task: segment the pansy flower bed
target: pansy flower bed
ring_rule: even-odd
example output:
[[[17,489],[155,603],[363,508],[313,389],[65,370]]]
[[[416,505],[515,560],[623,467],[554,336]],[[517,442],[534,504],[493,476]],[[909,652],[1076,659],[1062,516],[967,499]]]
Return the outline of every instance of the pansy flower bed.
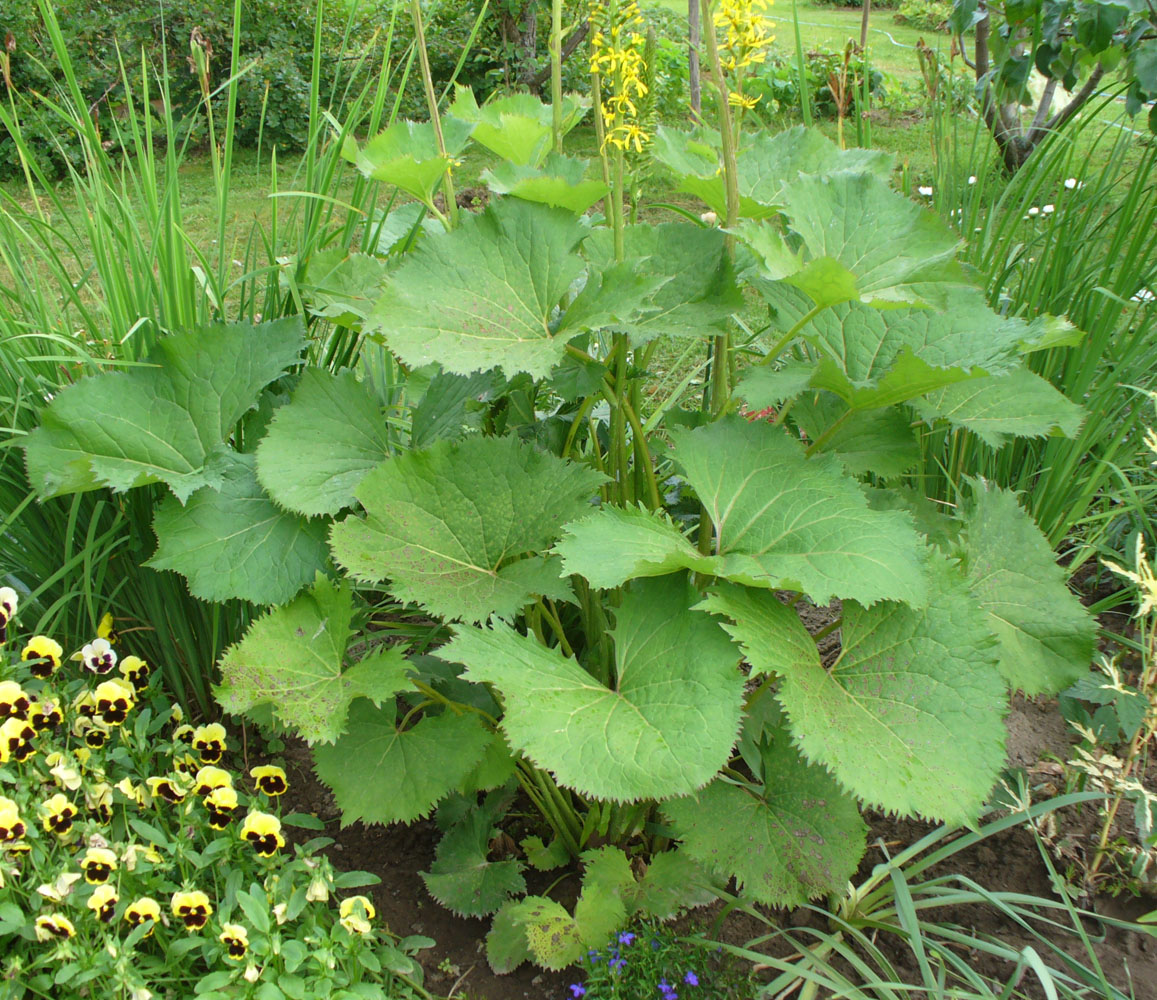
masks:
[[[283,815],[279,803],[289,784],[284,770],[269,763],[240,768],[223,725],[194,725],[153,686],[149,664],[100,637],[71,655],[48,635],[20,636],[14,623],[17,594],[3,587],[7,641],[0,644],[0,950],[5,956],[0,992],[3,997],[187,997],[271,1000],[403,998],[425,996],[414,951],[434,943],[424,938],[395,939],[377,922],[372,900],[346,891],[372,885],[378,878],[362,872],[337,873],[320,851],[331,842],[323,836],[291,843],[289,827],[321,831],[321,821],[303,814]]]

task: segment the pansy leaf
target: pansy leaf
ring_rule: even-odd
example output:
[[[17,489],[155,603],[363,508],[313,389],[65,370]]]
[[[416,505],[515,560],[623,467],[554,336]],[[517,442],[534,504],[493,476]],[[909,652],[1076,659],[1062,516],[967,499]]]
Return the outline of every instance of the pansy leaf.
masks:
[[[1053,433],[1072,438],[1077,435],[1085,415],[1084,409],[1064,395],[1050,383],[1022,365],[998,376],[971,380],[939,389],[912,402],[913,408],[927,421],[946,420],[955,427],[967,429],[993,448],[999,448],[1015,437],[1043,437]]]
[[[315,770],[319,778],[333,791],[345,827],[359,820],[365,823],[410,823],[429,814],[440,799],[456,790],[484,754],[490,735],[475,713],[454,714],[450,712],[423,718],[403,731],[398,729],[396,702],[391,698],[378,708],[366,699],[357,699],[350,708],[348,731],[334,743],[315,746],[313,751]]]
[[[336,583],[319,574],[313,588],[286,605],[272,609],[252,624],[243,639],[228,649],[220,662],[222,682],[213,692],[221,705],[229,713],[247,713],[259,706],[270,705],[277,719],[308,742],[334,742],[344,730],[350,703],[359,696],[381,703],[408,686],[409,663],[396,646],[372,652],[350,667],[344,667],[348,645],[352,637],[352,588],[348,582]]]
[[[970,587],[988,615],[988,624],[1000,642],[1000,667],[1011,687],[1031,694],[1055,694],[1086,675],[1096,648],[1096,621],[1068,588],[1066,576],[1043,534],[1010,492],[973,480],[972,498],[965,510],[962,543]]]
[[[459,442],[439,442],[425,451],[408,452],[382,464],[364,479],[356,493],[367,514],[363,517],[349,516],[333,528],[331,542],[335,558],[356,578],[369,582],[390,581],[390,591],[401,600],[419,603],[432,613],[449,619],[484,620],[490,615],[510,616],[536,595],[565,598],[569,592],[555,559],[540,554],[554,539],[560,525],[584,511],[602,476],[583,466],[558,459],[514,438],[472,438]]]
[[[803,447],[778,428],[733,417],[675,436],[674,455],[711,518],[718,541],[713,573],[751,586],[804,590],[817,604],[825,604],[834,596],[868,602],[885,599],[922,603],[926,589],[920,558],[920,544],[909,519],[899,512],[871,511],[861,487],[845,474],[838,459],[830,455],[805,456]]]
[[[335,375],[318,368],[306,368],[289,404],[277,409],[269,429],[257,449],[257,477],[273,499],[284,507],[305,515],[334,514],[353,503],[355,489],[369,471],[389,456],[389,440],[381,406],[373,392],[351,370]]]
[[[158,541],[156,552],[146,564],[154,569],[178,571],[185,577],[192,595],[211,602],[239,598],[257,604],[275,604],[289,600],[327,566],[326,525],[320,520],[311,520],[277,506],[266,494],[257,480],[254,456],[229,452],[222,457],[223,478],[218,488],[207,486],[194,493],[184,505],[175,497],[166,497],[156,509],[153,525]]]
[[[718,600],[715,608],[733,619],[727,630],[738,640],[753,670],[779,676],[777,696],[786,714],[788,728],[808,761],[825,766],[841,784],[871,806],[953,823],[973,820],[992,789],[1004,760],[1004,714],[1007,709],[1006,685],[998,670],[996,643],[982,613],[958,572],[944,560],[930,556],[931,598],[923,609],[886,601],[869,608],[848,600],[842,605],[841,654],[826,667],[813,642],[809,651],[797,628],[787,623],[784,606],[770,593],[748,591],[742,603],[730,608]]]
[[[157,481],[166,483],[182,502],[201,486],[220,486],[229,463],[225,443],[237,422],[254,405],[261,390],[297,362],[305,340],[301,320],[297,317],[254,326],[247,324],[218,325],[161,338],[145,365],[123,372],[110,372],[87,378],[59,392],[41,414],[41,424],[25,440],[29,480],[42,498],[106,486],[118,492]]]
[[[856,804],[823,768],[806,762],[792,746],[786,732],[779,731],[763,749],[762,785],[741,785],[717,779],[695,795],[662,803],[662,808],[683,843],[682,851],[724,879],[734,877],[741,891],[761,902],[772,906],[795,906],[822,895],[844,891],[864,852],[866,829]]]
[[[448,372],[464,374],[501,367],[509,376],[522,372],[544,378],[565,353],[566,337],[555,337],[550,326],[555,309],[584,266],[574,251],[588,230],[571,212],[512,198],[493,203],[484,213],[466,216],[455,231],[427,237],[399,268],[374,309],[369,328],[383,335],[391,349],[414,368],[436,361]]]
[[[495,913],[509,897],[523,894],[527,888],[522,873],[522,863],[516,859],[495,861],[489,858],[491,837],[494,826],[492,817],[484,811],[474,810],[440,839],[431,871],[420,873],[430,894],[442,905],[458,916],[477,917]]]
[[[685,794],[706,784],[727,759],[738,731],[743,680],[736,668],[737,652],[711,617],[689,610],[697,596],[682,575],[638,583],[623,597],[614,631],[616,676],[611,688],[601,684],[574,660],[506,627],[462,629],[441,654],[466,664],[466,679],[493,684],[503,695],[507,706],[502,725],[510,744],[541,767],[551,770],[561,784],[599,798],[625,801]]]

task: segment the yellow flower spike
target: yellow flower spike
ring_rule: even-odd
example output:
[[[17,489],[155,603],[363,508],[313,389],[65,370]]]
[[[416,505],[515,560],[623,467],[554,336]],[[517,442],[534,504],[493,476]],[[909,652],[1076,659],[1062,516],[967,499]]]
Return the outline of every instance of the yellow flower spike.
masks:
[[[232,775],[224,769],[211,765],[207,765],[200,768],[196,773],[194,781],[193,793],[199,796],[205,796],[216,789],[226,787],[231,788],[233,783]]]
[[[0,681],[0,720],[12,717],[24,720],[28,719],[31,699],[18,682],[11,680]]]
[[[62,724],[63,720],[63,712],[58,702],[50,698],[46,698],[39,701],[30,703],[28,719],[38,733],[53,729]]]
[[[118,867],[118,862],[115,853],[107,848],[89,847],[79,862],[86,882],[93,885],[100,885],[107,882]]]
[[[206,893],[199,890],[179,891],[174,893],[171,899],[171,910],[175,917],[183,923],[187,930],[198,930],[205,926],[213,912],[213,908]]]
[[[59,837],[63,837],[71,831],[78,812],[73,803],[61,793],[56,793],[40,805],[40,813],[44,830],[53,833]]]
[[[140,692],[147,688],[151,671],[149,664],[139,657],[131,655],[121,660],[118,667],[120,672],[135,691]]]
[[[47,679],[58,669],[63,661],[63,649],[59,643],[47,636],[38,635],[30,639],[21,652],[21,660],[29,663],[29,669],[33,676],[42,679]]]
[[[233,961],[242,961],[248,952],[249,944],[246,927],[237,924],[225,923],[222,927],[218,940],[226,946],[226,957]]]
[[[288,790],[288,784],[286,774],[282,768],[271,765],[264,765],[250,769],[249,776],[253,778],[258,789],[268,796],[280,796]]]
[[[368,934],[372,931],[371,922],[376,917],[376,911],[371,901],[365,895],[355,895],[342,900],[339,909],[339,923],[351,934]]]
[[[81,660],[85,668],[96,675],[104,675],[108,673],[115,667],[117,660],[117,654],[112,649],[111,644],[106,638],[96,638],[90,643],[85,645],[81,651]]]
[[[1146,555],[1144,538],[1138,533],[1135,550],[1135,571],[1124,568],[1111,561],[1104,560],[1105,566],[1115,573],[1131,581],[1138,589],[1141,600],[1135,616],[1141,619],[1157,608],[1157,577]]]
[[[5,763],[13,759],[19,762],[23,762],[35,753],[35,747],[32,742],[36,735],[36,731],[28,721],[13,716],[6,719],[0,726],[0,763]]]
[[[97,713],[106,726],[118,726],[124,723],[135,704],[135,690],[126,681],[114,680],[105,681],[98,685],[93,695]]]
[[[256,853],[263,857],[270,857],[286,843],[281,831],[281,823],[277,817],[260,811],[252,811],[247,814],[240,831],[240,838],[251,843]]]
[[[112,921],[119,896],[115,888],[107,884],[101,884],[96,887],[86,904],[89,909],[93,911],[99,921],[107,923]]]
[[[0,844],[15,841],[24,836],[27,830],[26,825],[21,819],[17,805],[14,801],[4,796],[0,796]]]
[[[728,96],[728,102],[730,106],[742,108],[748,110],[754,109],[761,99],[762,95],[758,96],[745,95],[737,92],[731,92]]]
[[[75,927],[68,918],[58,914],[37,916],[35,923],[35,932],[37,940],[41,942],[46,942],[56,939],[69,939],[75,937],[76,933]]]
[[[229,825],[233,813],[238,807],[238,797],[236,791],[230,786],[225,786],[214,789],[206,796],[204,801],[208,814],[208,819],[210,827],[216,830],[223,830]]]
[[[217,722],[195,728],[193,735],[192,745],[198,753],[202,764],[217,764],[227,749],[226,732],[223,726]]]
[[[183,801],[187,793],[186,789],[179,784],[174,778],[154,776],[146,778],[146,784],[153,797],[161,799],[170,804],[178,804]]]
[[[143,937],[147,938],[151,936],[156,925],[161,922],[161,909],[159,904],[155,899],[146,896],[138,899],[129,905],[122,918],[134,928],[151,921],[153,925],[148,928]]]

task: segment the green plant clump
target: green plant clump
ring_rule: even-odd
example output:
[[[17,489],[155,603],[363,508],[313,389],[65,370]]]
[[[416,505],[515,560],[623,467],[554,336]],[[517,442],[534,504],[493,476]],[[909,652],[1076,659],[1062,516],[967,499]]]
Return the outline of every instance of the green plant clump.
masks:
[[[844,891],[865,850],[864,806],[962,824],[978,816],[1004,764],[1004,722],[1010,691],[1057,692],[1088,670],[1095,628],[1016,495],[974,479],[946,514],[905,486],[923,426],[972,428],[994,440],[1076,433],[1084,412],[1024,366],[1027,354],[1076,342],[1080,333],[1046,316],[1028,322],[995,314],[956,257],[958,239],[930,212],[889,188],[890,158],[864,149],[843,150],[812,130],[745,134],[743,74],[768,39],[743,19],[762,16],[740,2],[731,13],[742,30],[705,38],[721,126],[689,133],[653,128],[637,118],[643,42],[631,7],[607,11],[595,40],[602,175],[559,151],[583,105],[512,97],[479,105],[464,91],[444,120],[399,123],[342,153],[367,177],[412,195],[438,221],[392,256],[352,252],[301,283],[306,308],[342,315],[366,340],[356,367],[340,372],[305,363],[307,343],[296,321],[211,327],[162,337],[147,366],[85,379],[57,394],[24,444],[31,481],[43,496],[162,483],[170,494],[155,510],[156,565],[184,574],[194,595],[274,604],[222,658],[221,706],[290,727],[313,744],[315,767],[349,822],[408,823],[435,812],[444,833],[425,883],[455,913],[492,917],[487,958],[501,972],[528,960],[563,969],[639,917],[669,918],[732,879],[749,899],[781,906]],[[724,225],[632,221],[628,151],[643,147]],[[459,212],[453,196],[453,160],[473,140],[502,158],[485,176],[493,197],[482,213]],[[657,345],[672,342],[700,361],[702,396],[651,392]],[[584,865],[576,906],[526,892],[526,866],[551,871],[571,858]],[[519,792],[535,819],[516,856],[493,859],[489,844]],[[406,374],[403,407],[381,395],[372,368],[388,351]],[[400,639],[365,650],[360,624],[370,612]],[[747,302],[762,303],[763,323],[740,322]],[[401,425],[410,436],[395,448],[385,430]],[[586,213],[601,198],[602,224]]]

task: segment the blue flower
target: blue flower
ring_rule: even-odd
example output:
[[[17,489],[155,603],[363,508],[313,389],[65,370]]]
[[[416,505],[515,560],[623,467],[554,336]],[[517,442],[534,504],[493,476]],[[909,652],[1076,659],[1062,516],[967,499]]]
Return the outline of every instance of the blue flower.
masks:
[[[589,949],[587,957],[589,962],[593,964],[597,963],[600,959],[600,952],[595,949]]]
[[[658,983],[658,989],[663,993],[663,1000],[678,1000],[678,995],[675,989],[664,979]]]
[[[635,933],[629,932],[623,932],[618,935],[618,941],[620,945],[628,946],[632,944],[636,937]]]
[[[694,986],[699,986],[699,979],[693,970],[689,970],[684,977],[684,982],[689,985]]]
[[[656,938],[651,939],[651,949],[657,951],[660,947],[660,941]]]
[[[609,968],[613,971],[617,971],[627,966],[627,961],[616,951],[613,956],[608,962]]]
[[[569,988],[574,998],[579,998],[584,996],[587,992],[584,986],[577,984],[571,984]]]

